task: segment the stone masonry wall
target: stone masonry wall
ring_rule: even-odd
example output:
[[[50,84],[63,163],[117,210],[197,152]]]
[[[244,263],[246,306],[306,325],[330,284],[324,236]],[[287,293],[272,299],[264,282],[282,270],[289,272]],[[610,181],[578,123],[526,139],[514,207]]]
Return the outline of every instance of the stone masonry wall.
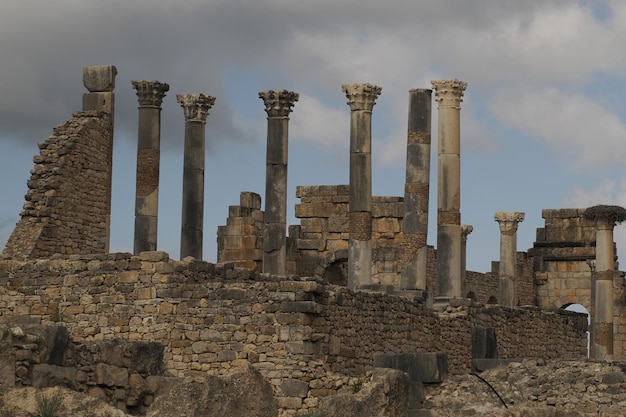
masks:
[[[261,210],[261,195],[251,192],[240,192],[240,206],[230,206],[226,226],[218,226],[218,234],[217,238],[218,248],[217,259],[219,263],[232,262],[235,266],[249,269],[255,271],[261,271],[263,258],[263,236],[264,214]]]
[[[328,259],[335,258],[334,254],[348,250],[348,221],[349,185],[331,185],[327,186],[297,186],[296,195],[302,202],[295,206],[295,216],[301,220],[299,228],[290,228],[290,238],[294,240],[296,254],[291,254],[296,260],[297,269],[291,272],[304,276],[311,276],[315,274],[318,266],[322,264],[329,264]],[[399,285],[398,249],[401,248],[402,236],[401,230],[403,214],[403,199],[399,197],[373,197],[372,240],[373,257],[372,280],[374,284]]]
[[[112,137],[112,126],[106,113],[96,112],[78,112],[66,123],[55,128],[53,134],[39,146],[41,153],[33,158],[35,165],[28,183],[28,189],[20,220],[9,239],[3,254],[14,258],[41,258],[55,254],[104,253],[107,246],[107,234],[110,200]]]
[[[496,328],[499,357],[537,356],[550,358],[583,356],[586,349],[586,317],[572,312],[547,312],[534,308],[515,309],[474,307],[451,308],[442,313],[433,313],[422,299],[400,297],[371,292],[352,292],[346,288],[293,277],[279,277],[195,260],[171,261],[164,252],[147,252],[137,256],[120,254],[59,257],[34,261],[0,260],[0,322],[21,320],[27,323],[65,326],[73,339],[80,342],[119,339],[163,343],[165,368],[174,376],[220,375],[235,367],[250,363],[271,382],[282,410],[303,410],[315,407],[319,398],[335,392],[371,370],[374,353],[442,351],[448,354],[451,372],[467,372],[471,358],[472,330],[475,326]]]
[[[542,216],[545,220],[545,227],[537,230],[537,236],[533,248],[529,250],[529,255],[533,256],[537,285],[537,305],[546,308],[556,308],[575,303],[583,305],[593,318],[592,291],[593,281],[591,264],[595,259],[596,230],[594,224],[583,217],[585,209],[542,209]],[[619,271],[615,274],[613,287],[614,293],[614,358],[624,358],[626,354],[626,310],[623,272]],[[619,266],[616,261],[616,271]]]

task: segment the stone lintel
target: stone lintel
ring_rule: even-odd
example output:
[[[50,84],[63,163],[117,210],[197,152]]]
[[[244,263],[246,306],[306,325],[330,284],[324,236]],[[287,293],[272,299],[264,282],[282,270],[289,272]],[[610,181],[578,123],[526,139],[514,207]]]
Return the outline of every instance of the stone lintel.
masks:
[[[117,74],[117,70],[115,66],[88,66],[83,68],[83,84],[89,92],[112,92],[115,87],[115,78]]]
[[[283,118],[288,117],[294,105],[299,99],[299,94],[294,92],[282,89],[277,90],[260,91],[259,96],[264,102],[265,106],[265,110],[269,118],[270,117],[279,117]]]
[[[215,102],[215,97],[209,96],[202,94],[177,94],[176,97],[178,103],[180,103],[183,108],[186,122],[195,122],[206,123],[206,119],[209,113],[208,112]]]
[[[350,107],[351,111],[356,111],[361,110],[372,111],[376,98],[381,94],[382,88],[378,86],[367,83],[363,84],[342,84],[342,90],[348,99],[347,103]]]
[[[137,93],[140,108],[142,107],[157,108],[161,108],[162,101],[167,91],[169,91],[169,85],[160,81],[150,80],[140,80],[136,81],[132,81],[133,88],[137,90],[136,95]]]
[[[435,92],[435,98],[439,105],[439,107],[447,107],[460,108],[460,105],[464,92],[467,87],[467,83],[460,81],[456,79],[451,80],[434,80],[430,82]]]

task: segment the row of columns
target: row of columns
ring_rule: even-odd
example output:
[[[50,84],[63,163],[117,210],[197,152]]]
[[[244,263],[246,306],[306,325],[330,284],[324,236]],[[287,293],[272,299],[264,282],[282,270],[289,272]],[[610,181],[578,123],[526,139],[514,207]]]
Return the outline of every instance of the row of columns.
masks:
[[[134,254],[145,251],[153,251],[157,249],[158,197],[160,162],[160,138],[161,124],[160,117],[162,101],[169,89],[169,84],[154,80],[131,81],[136,91],[139,105],[138,140],[136,180],[136,191],[134,237]],[[175,96],[184,110],[185,124],[185,134],[183,180],[183,197],[180,257],[192,256],[198,258],[202,258],[202,244],[205,150],[205,125],[209,110],[214,103],[215,98],[201,94],[184,94]]]

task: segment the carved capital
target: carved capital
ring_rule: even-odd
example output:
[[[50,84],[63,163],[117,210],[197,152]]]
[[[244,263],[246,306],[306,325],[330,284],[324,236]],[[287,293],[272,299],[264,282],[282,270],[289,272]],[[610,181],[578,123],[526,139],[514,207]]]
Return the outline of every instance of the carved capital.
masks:
[[[455,79],[453,80],[435,80],[431,81],[432,86],[435,91],[435,98],[438,103],[439,107],[449,107],[460,108],[460,104],[465,90],[467,86],[467,83]]]
[[[184,111],[185,121],[188,122],[197,122],[206,123],[206,119],[208,115],[208,111],[213,105],[215,101],[215,97],[209,96],[202,94],[178,94],[176,97],[178,103],[180,103]]]
[[[351,111],[363,110],[372,111],[376,99],[380,94],[383,88],[370,84],[342,84],[342,90],[348,99],[347,103],[350,107]]]
[[[500,229],[501,233],[509,232],[513,232],[517,231],[518,224],[525,219],[525,213],[517,212],[496,212],[494,216],[494,220],[498,222]]]
[[[169,91],[169,85],[160,81],[148,80],[141,80],[137,81],[132,81],[133,88],[137,90],[136,92],[139,102],[139,107],[161,108],[162,101],[167,91]]]
[[[282,89],[278,90],[268,90],[259,92],[259,97],[264,101],[266,114],[267,113],[268,117],[288,117],[295,103],[299,98],[299,94],[294,92],[289,91]]]
[[[466,241],[467,240],[467,236],[473,232],[473,226],[471,225],[462,224],[461,227],[461,233],[462,241]]]

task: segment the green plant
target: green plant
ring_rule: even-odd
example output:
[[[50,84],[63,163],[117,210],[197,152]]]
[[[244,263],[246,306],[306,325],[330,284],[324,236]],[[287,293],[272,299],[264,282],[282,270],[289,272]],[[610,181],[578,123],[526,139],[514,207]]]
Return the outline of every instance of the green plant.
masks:
[[[358,393],[362,388],[363,383],[361,380],[357,380],[351,387],[354,394]]]
[[[47,395],[40,393],[37,396],[37,410],[38,412],[37,417],[57,417],[62,405],[62,399],[59,391],[57,389],[56,391]]]

